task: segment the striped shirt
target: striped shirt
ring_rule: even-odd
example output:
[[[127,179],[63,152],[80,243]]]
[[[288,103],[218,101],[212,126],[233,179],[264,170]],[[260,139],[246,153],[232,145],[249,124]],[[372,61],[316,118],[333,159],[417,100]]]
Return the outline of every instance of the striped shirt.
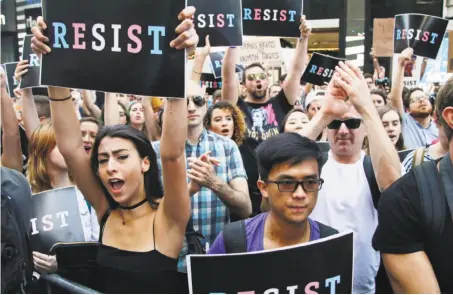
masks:
[[[411,151],[404,159],[402,163],[402,164],[404,167],[403,173],[408,173],[413,167],[414,156],[418,149]],[[434,160],[428,151],[429,147],[428,147],[424,149],[424,156],[422,162],[423,163],[428,161],[432,161]]]
[[[247,178],[240,152],[235,142],[228,138],[204,129],[197,144],[193,145],[186,141],[186,146],[185,150],[186,158],[191,157],[198,158],[208,151],[211,151],[211,156],[217,159],[220,163],[219,167],[215,167],[217,176],[227,183],[230,183],[233,179],[241,177]],[[230,222],[229,211],[222,201],[212,190],[202,187],[200,191],[191,197],[192,217],[194,230],[200,232],[206,238],[210,245],[212,245],[216,237],[223,229],[224,225]],[[185,257],[188,249],[186,239],[184,239],[184,245],[179,257],[178,270],[182,272],[186,272],[186,261]],[[163,183],[162,172],[161,174],[162,165],[160,157],[160,142],[153,142],[153,146],[158,159],[158,165],[161,183]]]
[[[436,125],[432,120],[427,128],[425,128],[419,123],[408,113],[404,113],[402,119],[403,119],[402,132],[404,140],[405,147],[408,149],[415,149],[421,147],[425,147],[432,144],[433,141],[437,139],[439,135],[439,131]]]

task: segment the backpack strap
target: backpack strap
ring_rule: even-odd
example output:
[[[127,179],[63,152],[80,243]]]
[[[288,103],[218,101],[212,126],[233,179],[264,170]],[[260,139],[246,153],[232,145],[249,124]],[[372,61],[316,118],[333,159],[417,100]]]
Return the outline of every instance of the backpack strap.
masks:
[[[247,240],[245,226],[245,220],[242,220],[227,224],[224,228],[223,231],[224,244],[226,253],[243,253],[247,252]]]
[[[412,168],[414,168],[418,166],[424,162],[425,153],[426,151],[425,147],[421,147],[417,149],[416,148],[414,155],[412,163]]]
[[[416,183],[419,191],[421,204],[427,231],[439,236],[442,232],[444,227],[446,210],[445,205],[445,193],[440,179],[438,170],[435,161],[428,161],[412,170],[416,179]]]
[[[320,238],[323,238],[331,236],[339,233],[338,231],[329,226],[327,226],[319,222],[315,221],[318,224],[320,233]]]
[[[374,206],[377,210],[379,202],[381,194],[376,178],[372,164],[371,157],[367,155],[365,155],[363,162],[363,166],[364,170],[370,189]]]

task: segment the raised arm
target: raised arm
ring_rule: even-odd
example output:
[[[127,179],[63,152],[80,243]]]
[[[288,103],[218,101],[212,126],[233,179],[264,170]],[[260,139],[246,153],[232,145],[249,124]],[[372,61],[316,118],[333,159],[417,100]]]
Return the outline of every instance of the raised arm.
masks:
[[[33,132],[40,124],[40,119],[38,116],[38,112],[35,103],[31,87],[26,89],[22,89],[23,118],[25,131],[28,139],[30,138]],[[22,60],[17,64],[15,72],[15,78],[19,83],[21,80],[23,75],[27,73],[29,65],[27,60]]]
[[[239,58],[239,48],[228,48],[225,54],[222,66],[222,100],[230,102],[232,105],[236,105],[238,101],[239,97],[238,79],[235,71],[237,62]]]
[[[92,91],[84,90],[82,92],[82,97],[84,105],[84,107],[86,107],[90,113],[90,115],[97,119],[100,119],[101,117],[101,113],[102,113],[98,106],[94,103],[93,94],[93,92]]]
[[[13,102],[8,93],[6,87],[6,76],[2,69],[0,75],[0,100],[1,106],[0,110],[1,114],[1,124],[3,132],[3,152],[1,156],[1,160],[2,166],[22,172],[23,170],[23,164],[21,146],[19,130],[19,126],[13,104]]]
[[[52,122],[56,137],[57,145],[66,162],[69,172],[74,179],[78,187],[86,199],[94,208],[97,213],[99,221],[108,208],[108,204],[101,186],[91,168],[89,157],[83,147],[79,121],[77,118],[71,97],[70,90],[66,88],[49,87],[48,90],[51,101]],[[41,33],[46,29],[46,25],[41,17],[38,17],[37,25],[31,29],[34,35],[32,39],[32,50],[39,55],[43,54],[47,54],[51,52],[51,48],[45,44],[50,40]]]
[[[116,94],[110,93],[106,93],[105,101],[104,106],[104,124],[105,126],[109,126],[116,125],[120,123],[120,118],[118,110],[118,98]]]
[[[176,238],[180,239],[185,231],[191,213],[191,207],[187,182],[185,150],[185,145],[187,137],[187,98],[181,98],[179,99],[168,99],[165,106],[163,117],[163,123],[160,154],[162,166],[164,193],[165,194],[162,205],[159,208],[163,214],[168,230],[168,239]],[[176,31],[181,34],[169,44],[176,49],[182,49],[195,46],[198,42],[198,36],[195,31],[194,26],[190,18],[195,14],[195,7],[187,7],[178,17],[182,22],[178,27]],[[198,82],[188,81],[187,90],[187,96],[198,95],[202,92]]]
[[[146,128],[148,133],[148,137],[151,141],[155,141],[159,140],[160,136],[159,131],[155,117],[154,112],[151,101],[153,97],[149,97],[145,96],[142,100],[142,104],[144,109],[144,113]]]
[[[413,49],[411,48],[406,48],[400,55],[398,59],[398,65],[396,69],[393,69],[397,72],[394,74],[394,78],[392,82],[392,88],[390,94],[389,92],[389,96],[391,103],[392,107],[396,109],[402,118],[404,111],[404,106],[403,99],[402,95],[404,86],[404,69],[407,64],[412,61]]]
[[[201,49],[197,49],[196,52],[195,56],[192,70],[191,75],[191,80],[195,82],[200,82],[201,80],[201,76],[204,64],[208,55],[209,55],[211,48],[210,44],[209,35],[207,35],[205,39],[205,46]]]
[[[350,99],[355,108],[362,116],[363,123],[365,127],[369,142],[370,150],[370,154],[379,189],[383,191],[389,187],[392,183],[401,177],[401,166],[397,152],[386,132],[382,124],[376,108],[375,108],[370,95],[367,84],[359,68],[351,64],[340,63],[337,70],[341,77],[340,79],[336,79],[336,83],[343,88],[347,95]]]
[[[291,68],[283,84],[283,89],[288,101],[289,105],[294,105],[299,98],[300,100],[300,83],[303,73],[305,69],[305,63],[307,59],[308,41],[311,31],[310,24],[306,21],[305,16],[302,16],[301,21],[300,29],[301,35],[299,39],[296,47],[295,54],[293,59]]]

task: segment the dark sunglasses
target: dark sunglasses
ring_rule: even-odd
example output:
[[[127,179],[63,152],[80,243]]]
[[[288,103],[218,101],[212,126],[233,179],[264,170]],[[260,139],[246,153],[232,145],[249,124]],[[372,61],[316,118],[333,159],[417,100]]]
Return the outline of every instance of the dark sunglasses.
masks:
[[[200,107],[204,106],[206,103],[206,101],[204,97],[200,96],[191,96],[192,100],[195,105],[195,106]],[[190,100],[190,96],[188,99],[187,97],[187,105],[189,105]]]
[[[357,118],[349,118],[351,119],[341,120],[337,120],[339,119],[334,120],[327,126],[329,130],[330,129],[340,129],[341,125],[344,123],[348,129],[356,129],[360,127],[362,120]]]
[[[280,192],[295,192],[299,186],[302,186],[303,190],[307,192],[315,192],[320,190],[324,181],[323,179],[307,179],[309,180],[295,181],[290,180],[278,181],[270,181],[272,180],[265,181],[268,183],[277,184],[278,188]]]
[[[259,80],[257,79],[263,80],[267,78],[267,75],[265,73],[261,73],[259,74],[249,74],[247,75],[247,79],[250,81]]]

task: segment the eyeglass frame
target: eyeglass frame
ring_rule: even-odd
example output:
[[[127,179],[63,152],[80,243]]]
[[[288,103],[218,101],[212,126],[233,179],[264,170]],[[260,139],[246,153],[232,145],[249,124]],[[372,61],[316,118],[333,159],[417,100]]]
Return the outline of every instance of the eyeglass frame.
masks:
[[[299,181],[291,180],[286,180],[274,181],[270,180],[264,181],[265,183],[270,184],[277,184],[278,190],[281,192],[291,192],[293,193],[299,188],[297,187],[302,186],[302,189],[306,192],[317,192],[321,190],[324,183],[324,181],[321,177],[317,179],[307,179]],[[315,190],[307,190],[305,187],[305,183],[310,182],[315,182],[313,181],[318,182],[319,189]],[[280,187],[281,184],[296,184],[294,188],[294,190],[282,190]]]
[[[258,76],[264,75],[262,76],[264,77],[259,79],[260,80],[264,80],[269,77],[268,76],[266,73],[251,73],[246,75],[247,80],[253,82],[251,81],[255,81],[258,80],[257,77]]]
[[[206,105],[207,103],[207,101],[203,96],[199,95],[196,95],[192,96],[188,96],[187,99],[187,106],[189,105],[190,101],[191,100],[193,100],[192,101],[196,107],[202,107]],[[203,101],[203,104],[202,105],[198,105],[195,101],[194,99],[199,99]],[[190,99],[191,97],[192,99]]]

